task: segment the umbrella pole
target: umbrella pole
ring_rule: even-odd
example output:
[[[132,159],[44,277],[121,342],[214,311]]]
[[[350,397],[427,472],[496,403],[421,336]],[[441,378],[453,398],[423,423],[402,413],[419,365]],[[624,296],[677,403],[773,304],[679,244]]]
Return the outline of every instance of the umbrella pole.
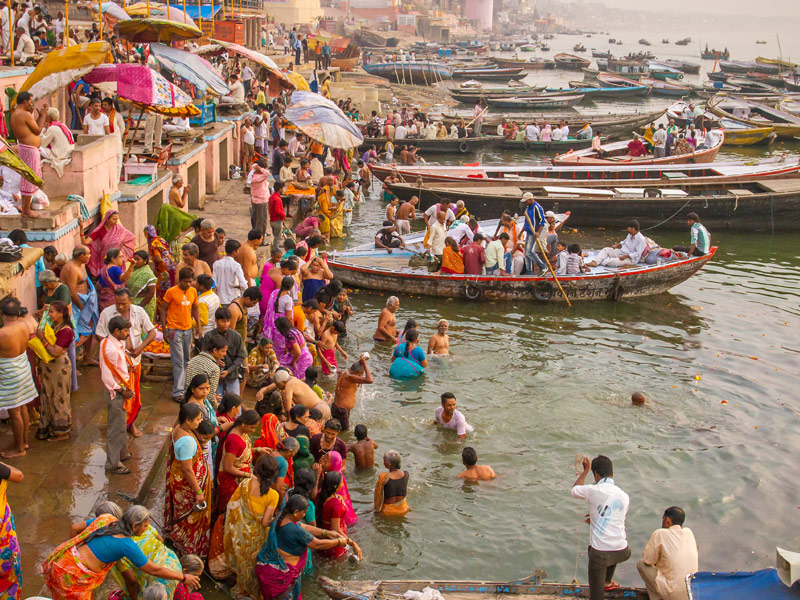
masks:
[[[147,18],[149,19],[151,15],[150,14],[150,0],[146,0],[146,4]]]
[[[13,67],[15,64],[14,49],[15,21],[15,12],[9,8],[10,30],[10,65]]]
[[[132,151],[132,147],[135,137],[136,133],[137,133],[143,116],[145,111],[146,110],[142,109],[136,123],[130,142],[129,146],[128,151],[123,162],[123,166],[127,162],[129,158]]]
[[[100,20],[99,29],[100,40],[102,41],[103,37],[103,23],[102,4],[102,0],[98,0],[99,12],[99,22]]]
[[[69,33],[69,1],[65,0],[65,24],[63,44],[65,48],[68,47]]]
[[[187,24],[186,3],[186,0],[183,0],[184,23],[185,24]],[[199,0],[198,1],[198,8],[200,11],[200,7]]]

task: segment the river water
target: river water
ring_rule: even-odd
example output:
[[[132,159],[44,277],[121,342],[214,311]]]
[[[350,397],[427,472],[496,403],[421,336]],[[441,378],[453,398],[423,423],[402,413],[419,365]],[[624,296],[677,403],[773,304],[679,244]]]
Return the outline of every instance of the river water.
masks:
[[[366,424],[381,453],[390,449],[399,451],[410,474],[409,514],[400,520],[373,516],[371,508],[376,471],[358,473],[348,466],[348,482],[360,520],[350,531],[365,552],[364,562],[317,563],[321,573],[334,578],[370,580],[384,578],[505,580],[545,570],[551,580],[567,582],[576,577],[585,584],[588,526],[583,523],[586,505],[569,497],[579,455],[607,454],[615,462],[615,480],[631,497],[626,529],[633,557],[616,571],[622,584],[642,585],[634,566],[666,506],[682,505],[699,544],[701,570],[755,569],[774,565],[774,546],[800,549],[800,536],[794,528],[800,506],[792,464],[800,445],[796,432],[800,408],[793,393],[800,364],[798,281],[800,274],[800,239],[794,234],[711,233],[713,244],[721,247],[714,260],[689,281],[658,297],[574,304],[484,303],[402,296],[397,324],[416,318],[424,347],[440,318],[449,319],[452,357],[432,360],[424,378],[402,383],[388,378],[391,348],[376,346],[370,338],[387,295],[351,290],[355,314],[348,325],[347,352],[370,351],[375,384],[364,388],[350,422]],[[474,431],[465,442],[432,426],[433,413],[444,391],[452,391]],[[350,235],[340,246],[369,242],[381,224],[384,208],[375,183],[372,197],[357,210]],[[480,462],[492,465],[499,476],[492,483],[466,484],[455,477],[461,469],[460,453],[465,444],[476,448]],[[724,148],[717,160],[748,160],[777,155],[800,156],[800,145],[791,142],[753,149]],[[586,247],[597,247],[621,239],[625,232],[596,229],[562,234]],[[670,99],[650,98],[643,102],[603,104],[592,112],[627,112],[668,106]],[[488,165],[543,160],[548,157],[489,152],[477,158]],[[655,230],[648,233],[664,246],[687,242],[688,231]],[[558,83],[581,77],[580,72],[534,72],[527,80]],[[569,49],[580,37],[552,40],[553,53]],[[630,394],[642,390],[649,399],[644,407],[631,407]],[[428,158],[447,165],[464,162],[463,156]],[[318,598],[323,592],[307,581],[305,593]]]

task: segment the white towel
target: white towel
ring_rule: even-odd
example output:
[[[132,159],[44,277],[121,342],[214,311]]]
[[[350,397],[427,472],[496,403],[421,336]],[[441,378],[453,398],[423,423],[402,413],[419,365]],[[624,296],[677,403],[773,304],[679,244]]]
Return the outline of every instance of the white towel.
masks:
[[[32,376],[30,364],[27,357],[27,352],[13,358],[0,358],[0,409],[8,410],[22,406],[35,399],[38,395]]]

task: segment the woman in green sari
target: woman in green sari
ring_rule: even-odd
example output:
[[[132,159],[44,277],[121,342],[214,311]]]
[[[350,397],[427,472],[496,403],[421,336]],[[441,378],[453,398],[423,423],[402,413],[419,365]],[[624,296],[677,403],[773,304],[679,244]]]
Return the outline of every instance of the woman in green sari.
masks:
[[[293,466],[295,474],[296,472],[302,469],[311,469],[314,463],[316,462],[310,452],[310,439],[304,435],[300,435],[296,437],[300,447],[297,453],[293,458]]]
[[[132,261],[129,265],[126,275],[128,275],[126,284],[132,295],[132,302],[137,305],[145,309],[151,321],[154,319],[156,306],[156,288],[157,280],[152,270],[149,265],[149,254],[145,251],[138,251],[133,254]]]

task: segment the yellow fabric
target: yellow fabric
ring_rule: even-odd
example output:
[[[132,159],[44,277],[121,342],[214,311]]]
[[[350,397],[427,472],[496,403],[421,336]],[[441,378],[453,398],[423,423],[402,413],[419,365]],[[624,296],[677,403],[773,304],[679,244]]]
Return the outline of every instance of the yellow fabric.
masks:
[[[200,322],[199,325],[200,327],[204,327],[208,325],[209,321],[209,314],[208,305],[203,302],[198,302],[198,310]]]
[[[30,91],[36,99],[46,96],[68,83],[65,79],[74,80],[84,75],[100,64],[113,62],[111,47],[107,42],[92,42],[53,50],[46,54],[22,85],[18,91]],[[55,77],[59,73],[63,77]],[[16,103],[12,99],[11,106]]]
[[[107,193],[105,193],[102,198],[100,204],[100,210],[101,218],[105,217],[106,211],[114,209],[111,199],[110,195]]]
[[[310,91],[310,87],[308,83],[304,77],[299,72],[289,71],[286,74],[287,78],[296,86],[297,90],[306,91]]]
[[[46,363],[51,362],[54,358],[46,349],[44,343],[37,337],[30,339],[28,345],[34,351],[38,357]],[[45,339],[48,344],[54,345],[56,341],[55,333],[52,327],[49,323],[45,323],[43,330]]]

